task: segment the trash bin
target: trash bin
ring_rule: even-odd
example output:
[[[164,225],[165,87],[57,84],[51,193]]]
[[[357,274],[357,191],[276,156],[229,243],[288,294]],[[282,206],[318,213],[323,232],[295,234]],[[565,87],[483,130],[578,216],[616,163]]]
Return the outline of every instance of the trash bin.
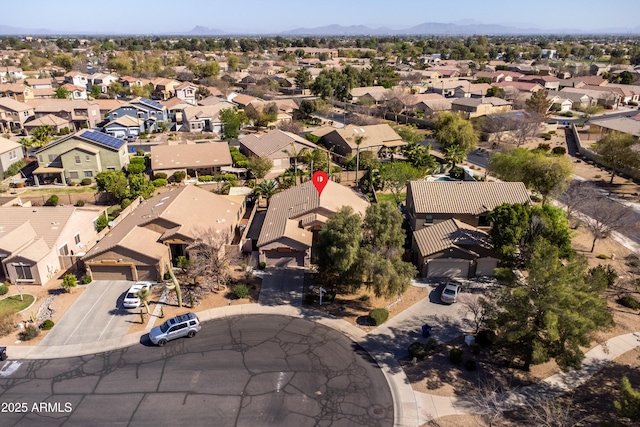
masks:
[[[432,327],[428,324],[424,324],[422,327],[422,336],[425,337],[429,337],[431,333]]]
[[[6,347],[0,347],[0,361],[3,361],[7,359]]]

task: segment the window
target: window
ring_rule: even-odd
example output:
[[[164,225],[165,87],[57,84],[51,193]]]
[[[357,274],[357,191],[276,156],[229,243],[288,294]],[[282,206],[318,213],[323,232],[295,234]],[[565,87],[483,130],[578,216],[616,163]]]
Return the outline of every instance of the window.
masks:
[[[92,178],[93,176],[93,171],[89,170],[85,170],[84,173],[84,177],[87,178]]]
[[[76,245],[80,243],[81,241],[79,233],[77,233],[76,235],[75,233],[74,240]]]
[[[44,162],[43,157],[43,155],[41,154],[39,154],[38,157],[39,162],[42,163]]]
[[[18,282],[19,281],[33,281],[33,278],[31,270],[31,265],[23,263],[14,263],[12,264],[15,269]]]
[[[9,152],[9,159],[12,160],[16,159],[17,157],[15,150]]]
[[[425,225],[428,224],[433,224],[433,215],[429,214],[428,214],[426,215],[425,216]]]
[[[144,119],[144,113],[140,112],[138,112],[138,118],[142,119],[143,117]]]
[[[75,160],[75,164],[80,164],[81,162],[81,157],[79,155],[75,155],[74,158]]]
[[[491,225],[488,215],[481,215],[479,218],[478,222],[478,226],[483,227],[487,227]]]
[[[78,171],[69,171],[69,179],[79,179],[79,175]]]
[[[67,256],[69,254],[68,245],[65,243],[64,245],[58,248],[59,255],[63,256]]]
[[[90,161],[90,156],[88,155],[85,156],[85,161],[88,162]]]
[[[53,162],[55,159],[55,155],[53,154],[49,154],[48,156],[48,160],[49,162]]]

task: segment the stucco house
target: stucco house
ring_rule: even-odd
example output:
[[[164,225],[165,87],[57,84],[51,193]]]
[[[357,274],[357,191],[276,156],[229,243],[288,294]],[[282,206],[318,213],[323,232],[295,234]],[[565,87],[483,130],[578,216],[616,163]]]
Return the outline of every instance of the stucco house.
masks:
[[[313,143],[295,134],[277,129],[262,135],[251,134],[243,136],[239,139],[241,153],[249,157],[268,157],[273,163],[272,172],[278,172],[286,170],[294,164],[292,157],[293,153],[300,153],[304,148],[312,150],[318,148]]]
[[[3,97],[5,98],[0,98],[0,132],[5,133],[18,131],[24,128],[24,124],[35,116],[35,112],[33,107],[27,104],[11,98]]]
[[[158,122],[168,122],[168,112],[165,106],[157,102],[142,97],[138,97],[130,101],[126,104],[109,111],[108,118],[111,121],[123,116],[129,116],[142,120],[144,124],[144,129],[149,132],[153,132],[159,130]]]
[[[327,148],[345,159],[352,155],[356,155],[358,150],[362,151],[372,151],[377,155],[382,151],[394,151],[407,144],[387,123],[364,126],[347,125],[346,127],[334,130],[323,136],[322,142]],[[359,146],[355,143],[362,138]]]
[[[22,145],[18,143],[5,138],[0,137],[0,177],[3,177],[8,168],[14,163],[24,158],[24,149]]]
[[[95,280],[161,280],[169,265],[172,265],[178,256],[189,256],[187,248],[191,242],[209,230],[221,235],[226,244],[231,243],[246,208],[243,197],[221,196],[191,185],[168,191],[144,201],[130,214],[118,224],[83,257],[88,272]]]
[[[512,103],[503,99],[495,97],[487,97],[485,98],[461,98],[453,100],[451,104],[451,111],[463,113],[468,118],[472,118],[509,111],[512,109]]]
[[[151,147],[151,168],[154,173],[162,172],[170,176],[177,171],[184,171],[189,176],[195,178],[202,175],[212,175],[224,173],[222,168],[230,168],[233,163],[227,142],[207,142],[207,143],[171,145],[157,145]]]
[[[90,178],[93,182],[98,173],[109,170],[120,170],[126,167],[129,162],[126,142],[101,132],[90,130],[84,130],[51,142],[35,152],[39,166],[33,173],[37,185],[49,181],[65,184],[70,181],[78,182],[85,178]]]

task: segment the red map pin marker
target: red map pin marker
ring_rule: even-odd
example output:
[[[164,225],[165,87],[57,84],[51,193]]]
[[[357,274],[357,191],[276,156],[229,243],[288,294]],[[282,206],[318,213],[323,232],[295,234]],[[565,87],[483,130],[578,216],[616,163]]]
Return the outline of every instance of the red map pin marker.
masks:
[[[326,172],[322,171],[316,171],[312,176],[312,180],[313,184],[318,192],[320,196],[328,181],[328,176]]]

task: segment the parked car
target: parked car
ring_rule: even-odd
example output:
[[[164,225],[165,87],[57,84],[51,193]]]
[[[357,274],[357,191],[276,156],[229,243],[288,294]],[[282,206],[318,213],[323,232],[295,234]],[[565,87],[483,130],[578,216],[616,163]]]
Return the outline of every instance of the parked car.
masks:
[[[153,328],[149,333],[149,337],[152,343],[161,347],[163,346],[169,341],[186,336],[190,338],[194,337],[201,328],[201,324],[195,313],[189,312],[169,319],[161,325]]]
[[[141,305],[141,301],[136,295],[136,293],[143,289],[150,289],[152,284],[151,282],[136,282],[127,292],[124,299],[123,304],[124,308],[137,308]]]
[[[456,302],[458,295],[460,291],[460,285],[453,283],[447,283],[442,291],[441,296],[441,301],[444,303],[451,304]]]

